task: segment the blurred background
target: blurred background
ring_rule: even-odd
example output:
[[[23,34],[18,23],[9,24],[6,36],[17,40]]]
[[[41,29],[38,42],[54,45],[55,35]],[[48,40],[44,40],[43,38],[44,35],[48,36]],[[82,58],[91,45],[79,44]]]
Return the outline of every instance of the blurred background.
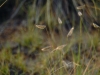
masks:
[[[100,65],[99,67],[100,59],[100,29],[100,0],[0,0],[0,75],[92,75],[99,75],[100,73]]]

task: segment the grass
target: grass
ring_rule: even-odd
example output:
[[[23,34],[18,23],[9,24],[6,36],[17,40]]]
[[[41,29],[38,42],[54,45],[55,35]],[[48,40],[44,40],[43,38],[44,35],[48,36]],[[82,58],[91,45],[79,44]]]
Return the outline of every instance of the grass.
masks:
[[[100,28],[96,28],[96,31],[94,31],[91,33],[89,33],[89,31],[86,26],[85,28],[83,25],[85,24],[83,20],[83,16],[84,18],[83,14],[80,19],[81,19],[79,23],[79,27],[78,27],[72,23],[73,28],[68,31],[64,31],[63,24],[65,22],[56,15],[56,17],[50,6],[51,4],[48,0],[47,5],[42,8],[41,7],[37,8],[34,1],[33,6],[30,6],[28,11],[27,20],[27,25],[26,29],[22,28],[19,33],[14,35],[12,39],[14,40],[10,41],[5,41],[0,51],[0,75],[100,75],[100,65],[99,67],[100,59],[100,41],[99,37],[100,37],[99,31],[100,33]],[[100,14],[96,12],[99,10],[96,8],[98,8],[94,0],[93,0],[94,6],[94,11],[96,16]],[[55,28],[58,28],[59,32],[58,34],[55,30]],[[58,20],[63,21],[59,24]],[[36,24],[33,23],[34,19],[36,22]],[[45,27],[42,26],[45,25]],[[38,25],[40,26],[35,26]],[[36,13],[35,11],[36,9]]]
[[[0,5],[1,8],[7,1],[8,0],[6,0]]]

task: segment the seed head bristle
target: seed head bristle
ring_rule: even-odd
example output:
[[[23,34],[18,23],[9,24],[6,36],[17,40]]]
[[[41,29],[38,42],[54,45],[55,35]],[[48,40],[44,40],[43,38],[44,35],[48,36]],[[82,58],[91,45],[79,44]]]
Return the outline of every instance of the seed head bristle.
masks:
[[[63,59],[62,63],[68,68],[74,68],[74,66],[80,66],[80,65],[74,62],[71,62],[67,60],[68,61],[64,61]]]
[[[82,9],[86,6],[84,5],[76,7],[78,10],[81,9]]]
[[[74,28],[75,27],[72,27],[67,35],[67,37],[71,36],[73,32]]]
[[[59,50],[63,49],[66,45],[66,44],[62,45],[61,45],[55,48],[57,49],[54,50]]]
[[[52,47],[53,46],[48,46],[41,49],[43,51],[47,51],[51,49]]]
[[[62,62],[64,66],[65,64],[65,67],[70,68],[74,68],[74,64],[73,63],[69,61],[65,61],[63,60]]]
[[[58,23],[61,24],[62,24],[62,20],[58,17]]]
[[[42,29],[46,28],[46,25],[35,25],[37,28]]]
[[[92,25],[96,28],[100,28],[100,26],[94,23]]]
[[[78,15],[81,16],[82,16],[82,12],[78,11]]]

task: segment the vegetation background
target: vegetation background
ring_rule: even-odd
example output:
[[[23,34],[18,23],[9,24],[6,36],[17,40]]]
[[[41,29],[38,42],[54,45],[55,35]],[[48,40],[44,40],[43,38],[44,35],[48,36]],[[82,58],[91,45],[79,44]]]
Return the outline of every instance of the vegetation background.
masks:
[[[100,75],[100,20],[100,0],[0,0],[0,75]]]

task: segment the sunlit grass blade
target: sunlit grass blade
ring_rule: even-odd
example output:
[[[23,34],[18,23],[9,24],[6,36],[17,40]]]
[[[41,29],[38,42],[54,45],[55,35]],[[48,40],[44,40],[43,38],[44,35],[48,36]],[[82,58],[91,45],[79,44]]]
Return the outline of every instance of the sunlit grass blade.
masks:
[[[7,1],[8,0],[6,0],[0,5],[1,8]]]

